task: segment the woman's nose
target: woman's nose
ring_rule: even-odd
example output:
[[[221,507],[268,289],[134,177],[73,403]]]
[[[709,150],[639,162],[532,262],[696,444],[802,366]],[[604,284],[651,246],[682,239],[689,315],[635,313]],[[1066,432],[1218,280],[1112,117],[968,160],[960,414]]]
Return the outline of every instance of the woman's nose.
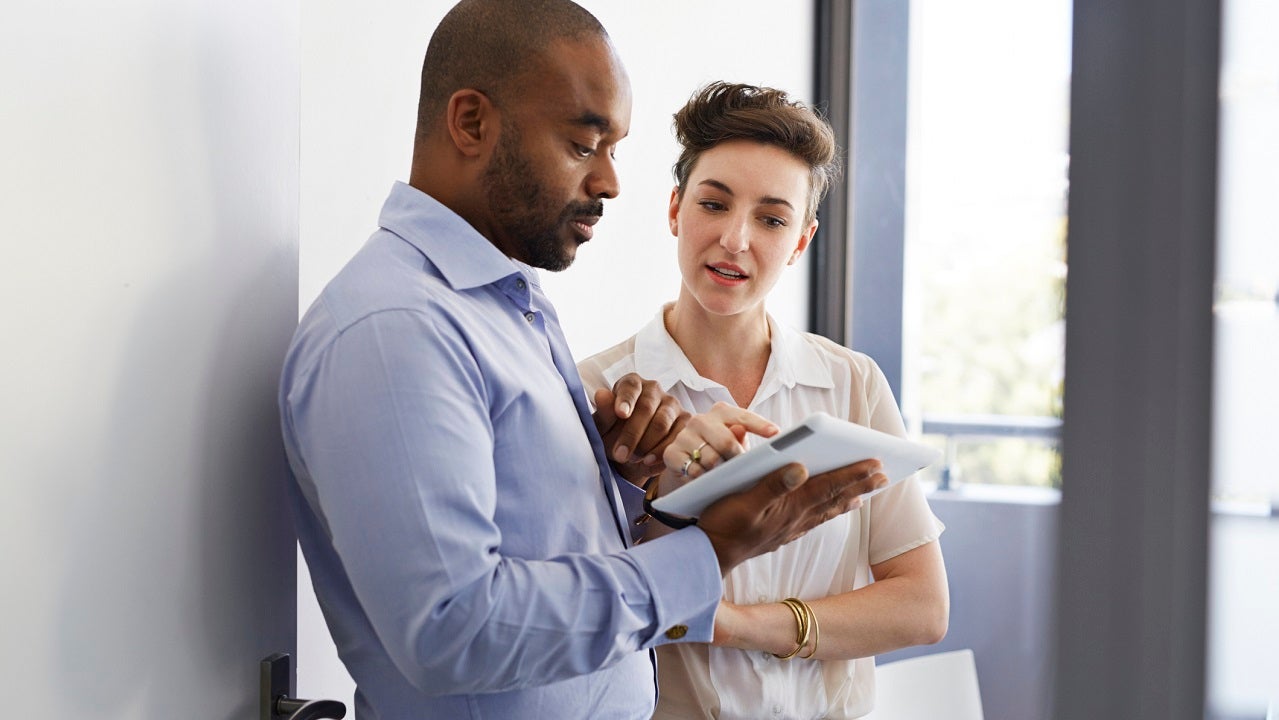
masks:
[[[730,253],[735,254],[741,253],[748,249],[750,244],[748,230],[743,223],[731,223],[725,230],[721,237],[720,243],[722,248]]]

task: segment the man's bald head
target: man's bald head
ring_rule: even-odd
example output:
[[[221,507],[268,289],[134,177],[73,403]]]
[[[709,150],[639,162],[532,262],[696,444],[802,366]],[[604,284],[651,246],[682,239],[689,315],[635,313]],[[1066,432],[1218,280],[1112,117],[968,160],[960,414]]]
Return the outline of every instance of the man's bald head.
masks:
[[[441,122],[450,97],[459,89],[470,88],[482,91],[498,106],[509,96],[514,80],[537,65],[539,58],[553,42],[561,40],[576,41],[607,37],[606,30],[592,14],[569,0],[462,0],[447,13],[432,36],[423,65],[416,137],[421,141]]]

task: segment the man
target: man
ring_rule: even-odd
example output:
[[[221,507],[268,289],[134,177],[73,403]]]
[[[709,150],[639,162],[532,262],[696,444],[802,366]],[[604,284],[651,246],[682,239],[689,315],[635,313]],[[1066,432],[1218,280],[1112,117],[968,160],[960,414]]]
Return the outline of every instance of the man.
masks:
[[[622,473],[637,479],[661,469],[653,460],[681,428],[684,415],[651,384],[630,376],[596,398],[600,408],[593,418],[553,308],[541,292],[534,268],[567,268],[602,214],[602,202],[620,192],[612,151],[629,130],[630,88],[621,64],[599,21],[568,0],[463,0],[440,23],[427,50],[410,184],[396,184],[381,213],[381,228],[328,286],[302,320],[287,357],[279,395],[285,441],[295,479],[289,491],[299,538],[338,651],[357,683],[356,716],[364,720],[411,718],[644,718],[652,712],[656,689],[650,650],[662,642],[711,640],[722,574],[744,559],[772,549],[855,503],[857,495],[885,482],[884,476],[835,474],[807,479],[797,465],[767,476],[751,490],[715,503],[694,526],[636,546],[630,534],[641,491],[616,477],[605,451],[610,447]]]

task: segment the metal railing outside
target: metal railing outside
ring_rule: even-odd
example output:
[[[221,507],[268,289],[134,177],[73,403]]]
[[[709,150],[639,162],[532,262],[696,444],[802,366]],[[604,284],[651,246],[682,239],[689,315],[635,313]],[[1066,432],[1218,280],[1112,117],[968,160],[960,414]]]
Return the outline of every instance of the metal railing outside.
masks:
[[[922,416],[921,433],[925,435],[939,435],[945,439],[944,464],[941,469],[938,490],[949,490],[958,476],[958,447],[961,442],[967,441],[1010,438],[1033,439],[1056,445],[1059,441],[1061,432],[1061,420],[1055,417],[975,414],[955,415],[930,414]]]
[[[1036,440],[1055,445],[1060,442],[1062,423],[1061,418],[1041,416],[989,415],[983,414],[927,414],[922,417],[920,431],[923,436],[942,436],[945,442],[943,466],[940,470],[937,491],[954,490],[958,476],[958,447],[964,442],[1014,438]],[[1224,497],[1214,494],[1210,504],[1214,515],[1279,519],[1279,498],[1240,498]]]

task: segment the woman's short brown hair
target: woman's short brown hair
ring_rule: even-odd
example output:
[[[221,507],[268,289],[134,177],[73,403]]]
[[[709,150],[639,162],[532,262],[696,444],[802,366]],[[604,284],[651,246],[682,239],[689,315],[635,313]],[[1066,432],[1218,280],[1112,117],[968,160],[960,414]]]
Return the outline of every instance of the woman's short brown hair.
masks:
[[[673,170],[681,198],[689,177],[701,154],[723,142],[738,139],[747,139],[779,147],[807,164],[810,170],[810,188],[806,222],[815,218],[817,208],[839,171],[839,163],[833,130],[826,120],[804,104],[790,99],[783,90],[715,81],[700,90],[674,115],[674,129],[682,150]]]

